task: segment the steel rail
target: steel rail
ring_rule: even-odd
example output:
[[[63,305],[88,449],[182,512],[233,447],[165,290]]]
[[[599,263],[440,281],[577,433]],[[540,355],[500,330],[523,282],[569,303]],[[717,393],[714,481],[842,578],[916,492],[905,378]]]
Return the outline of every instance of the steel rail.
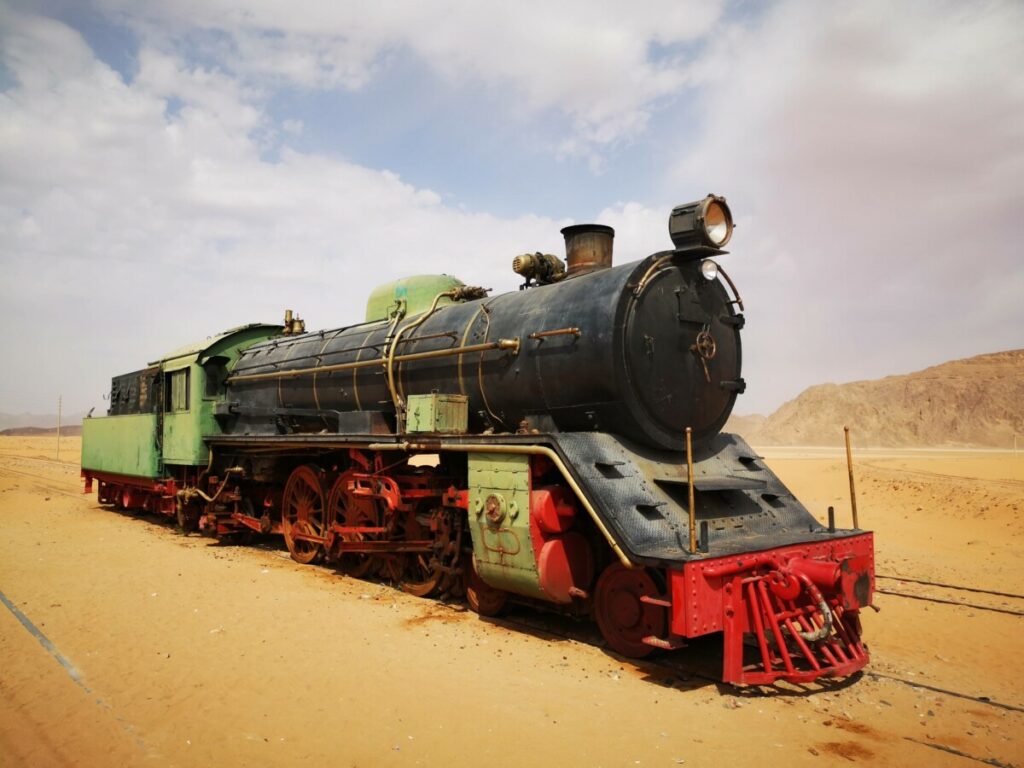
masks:
[[[896,576],[876,573],[875,578],[900,581],[917,584],[942,588],[953,590],[970,592],[1017,599],[1024,599],[1024,594],[1009,593],[979,588],[944,583],[899,576]]]
[[[895,591],[880,589],[875,588],[875,593],[901,597],[916,600],[963,607],[973,609],[982,610],[1017,616],[1024,616],[1024,611],[1019,611],[995,607],[991,607],[978,604],[911,594]]]

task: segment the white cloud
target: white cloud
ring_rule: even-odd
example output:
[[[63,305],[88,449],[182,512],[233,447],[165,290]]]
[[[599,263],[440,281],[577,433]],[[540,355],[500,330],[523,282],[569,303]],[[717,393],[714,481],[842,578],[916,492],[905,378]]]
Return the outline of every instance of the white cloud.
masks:
[[[1019,32],[1024,26],[1024,6],[1012,3],[903,3],[895,13],[889,3],[824,4],[797,0],[776,5],[760,23],[725,34],[704,62],[708,76],[702,137],[680,160],[674,174],[680,186],[696,179],[730,196],[740,224],[726,263],[748,295],[748,371],[760,374],[741,409],[770,408],[811,382],[883,375],[982,352],[1024,346],[1024,268],[1019,255],[1024,236],[1024,51]]]
[[[284,6],[275,2],[246,3],[243,7],[228,0],[129,1],[106,0],[105,7],[121,12],[152,41],[172,48],[188,41],[236,72],[313,88],[359,89],[367,85],[395,51],[409,51],[437,75],[456,85],[507,90],[520,109],[535,113],[553,109],[569,118],[573,132],[558,144],[560,153],[586,155],[599,162],[601,147],[642,134],[658,101],[675,94],[692,79],[690,59],[677,52],[662,56],[652,54],[653,47],[672,52],[676,46],[701,39],[720,20],[720,0],[651,0],[638,7],[615,2],[525,0],[517,3],[484,3],[473,0],[436,0],[412,3],[388,2],[363,3],[302,0]]]
[[[0,295],[16,326],[3,336],[3,358],[8,361],[0,403],[18,396],[27,408],[43,408],[57,393],[24,390],[24,381],[44,381],[90,393],[97,400],[112,372],[139,366],[161,352],[238,322],[277,320],[284,307],[296,308],[315,328],[360,321],[367,293],[377,283],[412,273],[445,271],[494,289],[513,288],[517,280],[508,267],[512,256],[527,250],[559,248],[558,222],[532,216],[509,219],[448,208],[436,193],[407,184],[394,174],[285,148],[275,162],[263,159],[258,136],[266,121],[244,86],[221,72],[188,65],[163,53],[142,49],[137,76],[129,85],[95,57],[77,33],[52,20],[12,15],[0,41],[5,63],[18,84],[0,95],[0,256],[5,274]],[[91,399],[68,407],[97,405]]]
[[[826,4],[789,0],[741,22],[721,22],[716,6],[652,5],[643,7],[520,4],[481,11],[483,4],[372,5],[358,13],[344,4],[247,5],[245,11],[214,1],[120,6],[145,33],[130,83],[97,59],[78,33],[52,20],[7,12],[0,28],[0,57],[16,84],[0,93],[0,298],[10,319],[0,352],[7,365],[0,402],[22,397],[24,408],[43,409],[56,395],[23,382],[48,382],[99,394],[111,373],[140,365],[162,350],[240,322],[275,319],[289,305],[317,328],[357,320],[372,285],[408,273],[447,271],[499,290],[515,288],[508,259],[530,249],[561,253],[560,222],[537,216],[503,218],[446,204],[444,197],[387,171],[294,149],[306,125],[272,122],[263,104],[282,81],[314,87],[361,88],[402,48],[451,82],[506,90],[512,107],[530,114],[559,109],[575,127],[560,148],[601,163],[600,147],[660,131],[658,103],[696,84],[703,94],[693,140],[666,161],[639,202],[613,191],[597,220],[616,226],[617,262],[667,247],[667,216],[671,206],[709,191],[727,194],[740,224],[723,265],[736,280],[747,303],[745,374],[751,385],[739,411],[769,410],[810,383],[887,374],[994,349],[1024,346],[1024,266],[1019,258],[1024,200],[1024,48],[1018,40],[1024,10],[1011,3],[963,4],[907,3],[896,15],[886,3]],[[697,44],[684,58],[673,46],[681,40]],[[208,55],[186,58],[190,45]]]

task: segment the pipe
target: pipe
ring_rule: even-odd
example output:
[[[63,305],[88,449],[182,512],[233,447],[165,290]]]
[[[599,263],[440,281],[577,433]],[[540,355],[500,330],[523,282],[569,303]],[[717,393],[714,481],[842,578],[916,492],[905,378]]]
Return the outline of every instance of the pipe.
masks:
[[[247,374],[228,377],[225,383],[233,383],[241,381],[252,381],[295,377],[312,374],[379,366],[384,362],[380,357],[366,360],[340,364],[257,374]],[[521,342],[517,339],[506,339],[463,347],[436,350],[395,356],[393,362],[402,362],[468,354],[493,350],[511,350],[514,354],[518,354]]]
[[[372,443],[367,446],[367,450],[411,450],[437,452],[442,450],[451,451],[503,454],[541,455],[551,460],[559,470],[580,501],[623,565],[629,568],[636,567],[615,540],[578,484],[569,473],[568,469],[558,454],[553,450],[545,446],[522,446],[475,444],[451,444],[440,441],[428,444],[415,443],[404,441],[399,443]]]
[[[532,340],[542,340],[549,337],[563,335],[570,335],[578,337],[582,334],[578,327],[567,327],[559,329],[536,332],[530,334],[528,338]]]
[[[798,630],[798,634],[807,642],[819,642],[827,638],[831,632],[833,624],[833,613],[818,588],[807,575],[801,572],[795,572],[795,576],[803,585],[811,601],[816,604],[823,619],[823,625],[815,631],[806,631]]]
[[[667,252],[652,263],[633,290],[634,297],[639,297],[642,293],[647,284],[654,274],[666,264],[670,263],[675,254],[672,252]]]
[[[208,495],[198,488],[184,488],[177,494],[187,501],[186,502],[197,496],[210,503],[214,503],[226,487],[230,479],[233,474],[244,474],[244,470],[240,467],[230,467],[225,470],[225,476],[220,485],[212,497]]]
[[[408,331],[413,331],[425,322],[437,309],[438,302],[444,297],[453,298],[455,293],[451,290],[439,293],[435,296],[429,309],[415,320],[398,330],[390,341],[385,355],[386,361],[385,367],[388,387],[396,413],[397,431],[404,432],[405,408],[404,399],[399,394],[395,385],[394,374],[394,363],[396,347],[403,334]]]
[[[736,299],[730,302],[731,303],[738,304],[740,311],[744,311],[744,304],[739,294],[737,287],[719,263],[718,268],[718,273],[723,277],[730,287]]]
[[[686,447],[688,478],[689,545],[690,554],[696,554],[697,546],[695,515],[695,505],[694,482],[692,451],[692,427],[686,427]]]
[[[847,459],[852,511],[853,527],[855,530],[859,529],[857,504],[855,490],[854,476],[852,464],[852,457],[850,439],[850,428],[844,425],[845,443],[846,453]]]

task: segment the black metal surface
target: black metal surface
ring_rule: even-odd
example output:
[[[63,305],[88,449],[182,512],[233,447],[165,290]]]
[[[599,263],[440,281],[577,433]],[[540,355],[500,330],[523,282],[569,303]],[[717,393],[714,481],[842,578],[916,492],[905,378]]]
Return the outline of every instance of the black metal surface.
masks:
[[[146,413],[151,413],[159,409],[159,390],[158,385],[159,367],[156,366],[117,376],[112,378],[108,412],[109,416]]]
[[[652,265],[654,258],[586,274],[559,283],[444,307],[397,344],[396,355],[455,348],[504,339],[520,339],[519,353],[498,350],[397,364],[396,375],[402,396],[437,392],[469,396],[470,431],[514,432],[523,419],[546,414],[560,431],[600,431],[618,434],[641,443],[666,448],[681,446],[683,430],[690,425],[698,441],[718,433],[731,411],[737,392],[730,383],[739,380],[741,363],[739,332],[727,293],[720,282],[704,280],[696,263],[668,264],[650,278],[638,298],[633,290]],[[229,383],[228,400],[263,407],[394,412],[382,360],[380,366],[287,378]],[[269,341],[244,350],[234,375],[270,373],[383,358],[391,328],[382,322]],[[278,432],[281,425],[249,417],[224,425],[227,432],[254,434]],[[691,348],[702,329],[711,332],[717,344],[714,358],[703,360]],[[579,328],[581,334],[529,339],[530,334],[568,327]],[[322,420],[297,420],[287,427],[294,432],[321,430]]]
[[[688,551],[689,531],[686,454],[649,449],[602,433],[564,433],[549,436],[596,510],[628,554],[636,561],[665,563],[759,551],[804,542],[815,542],[851,535],[852,531],[831,532],[817,521],[740,437],[721,433],[695,451],[694,476],[696,521],[702,545],[695,556]]]
[[[688,515],[685,454],[648,448],[604,433],[559,433],[536,435],[471,435],[426,439],[410,436],[423,452],[445,451],[447,446],[486,444],[499,445],[546,445],[557,452],[614,538],[634,562],[671,567],[685,561],[761,551],[788,545],[843,538],[860,533],[854,530],[831,530],[821,525],[740,437],[723,433],[695,450],[695,503],[700,546],[696,555],[688,552]],[[304,452],[393,443],[395,450],[404,450],[405,438],[382,439],[374,435],[297,434],[276,436],[226,435],[209,439],[209,443],[227,448]],[[757,488],[736,490],[734,484]]]

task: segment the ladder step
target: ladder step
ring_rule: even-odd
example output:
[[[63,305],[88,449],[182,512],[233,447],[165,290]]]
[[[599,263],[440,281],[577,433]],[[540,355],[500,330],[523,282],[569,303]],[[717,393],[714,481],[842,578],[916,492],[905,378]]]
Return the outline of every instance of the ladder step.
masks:
[[[665,650],[676,650],[685,647],[685,642],[680,637],[673,637],[668,639],[656,637],[652,635],[642,638],[642,643]]]

